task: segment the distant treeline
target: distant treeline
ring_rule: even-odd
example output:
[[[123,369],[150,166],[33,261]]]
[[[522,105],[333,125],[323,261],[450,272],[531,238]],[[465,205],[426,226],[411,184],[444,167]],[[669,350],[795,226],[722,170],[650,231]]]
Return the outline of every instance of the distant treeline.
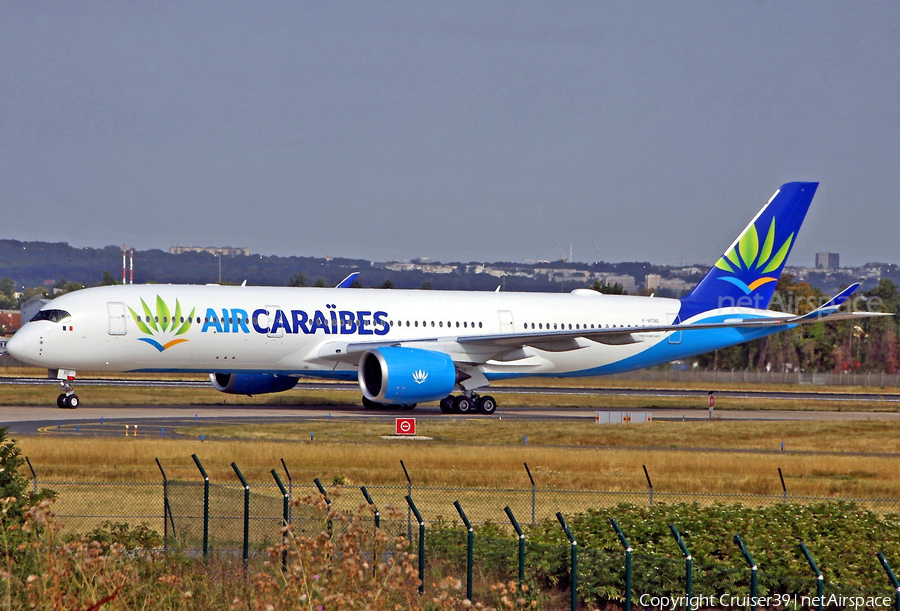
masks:
[[[429,288],[444,290],[493,290],[500,286],[507,291],[566,291],[583,286],[573,282],[552,282],[540,277],[536,279],[513,276],[501,278],[484,273],[465,273],[466,263],[449,263],[461,266],[461,271],[449,274],[427,273],[418,270],[396,271],[374,266],[368,260],[343,258],[284,257],[253,254],[249,256],[223,256],[221,262],[221,279],[222,283],[276,286],[295,284],[334,286],[353,271],[360,271],[359,284],[364,287]],[[61,281],[89,286],[122,280],[122,249],[116,246],[100,248],[75,248],[66,243],[24,242],[13,240],[0,240],[0,278],[10,278],[19,290],[29,287],[48,287]],[[219,282],[219,257],[209,253],[193,253],[173,254],[157,249],[135,251],[135,283],[180,283],[199,284]],[[574,264],[555,262],[543,267],[581,269],[634,276],[641,282],[647,273],[665,273],[666,267],[640,262],[622,263]],[[495,267],[532,267],[517,263],[491,263]]]

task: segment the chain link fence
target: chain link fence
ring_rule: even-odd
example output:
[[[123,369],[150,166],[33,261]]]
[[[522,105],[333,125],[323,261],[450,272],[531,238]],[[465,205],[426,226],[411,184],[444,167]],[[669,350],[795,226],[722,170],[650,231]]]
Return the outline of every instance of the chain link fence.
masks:
[[[786,495],[713,494],[642,491],[562,490],[543,488],[466,488],[406,486],[368,486],[370,505],[361,488],[293,482],[289,476],[268,481],[234,482],[168,480],[161,468],[161,481],[140,483],[34,481],[35,488],[49,488],[58,494],[54,510],[67,533],[81,534],[112,525],[143,526],[159,534],[164,547],[197,556],[209,553],[263,557],[267,549],[281,541],[284,523],[291,523],[296,535],[317,536],[325,530],[338,537],[347,524],[340,516],[373,516],[364,528],[375,529],[377,509],[381,530],[408,538],[411,551],[423,549],[423,572],[428,589],[442,575],[466,575],[462,567],[472,566],[472,555],[479,560],[472,576],[478,596],[484,598],[499,575],[508,582],[518,573],[525,583],[539,583],[552,598],[541,603],[553,608],[567,607],[571,591],[573,550],[580,556],[575,571],[577,587],[572,606],[588,601],[620,600],[625,582],[636,608],[654,605],[637,603],[685,581],[685,561],[671,540],[661,550],[640,545],[626,564],[625,545],[581,542],[571,546],[556,521],[560,511],[570,518],[606,509],[684,504],[756,507],[850,503],[900,523],[900,499],[815,497]],[[708,552],[692,560],[692,596],[710,601],[748,589],[750,570]],[[761,549],[765,569],[758,572],[760,595],[789,592],[815,594],[815,576],[772,569]],[[840,578],[847,562],[860,562],[854,557],[829,559],[827,585],[829,594],[860,595],[859,588],[843,588]],[[453,502],[457,502],[476,529],[473,554],[467,554],[467,532]],[[528,533],[526,562],[518,555],[521,548],[512,519],[524,526],[535,525]],[[889,596],[890,589],[880,587],[877,564],[867,557],[872,577],[871,595]],[[330,503],[338,517],[332,522],[314,504]],[[423,532],[406,499],[410,497],[423,518]],[[420,533],[425,532],[424,546],[419,549]],[[727,553],[739,558],[736,546]],[[305,498],[313,502],[286,504]]]
[[[761,507],[784,503],[807,505],[825,502],[849,502],[879,514],[900,513],[900,498],[847,498],[807,496],[631,491],[561,490],[541,488],[468,488],[407,486],[367,486],[372,500],[381,513],[383,525],[395,524],[391,530],[415,540],[418,525],[404,498],[409,495],[413,498],[427,525],[437,522],[462,523],[453,504],[457,500],[473,524],[510,525],[503,508],[508,506],[521,524],[533,524],[554,517],[559,510],[573,515],[593,509],[614,507],[624,503],[638,506],[681,503],[740,505],[747,507]],[[240,550],[243,541],[245,489],[240,483],[210,483],[208,489],[208,511],[204,511],[206,495],[203,482],[170,480],[142,483],[41,481],[40,485],[58,493],[54,510],[69,532],[87,532],[106,522],[148,526],[184,549],[201,549],[206,531],[211,550]],[[278,542],[284,521],[284,497],[276,483],[272,482],[250,482],[247,518],[250,547],[258,551]],[[338,512],[351,515],[368,503],[358,487],[324,486],[329,500]],[[321,520],[313,507],[302,504],[290,506],[288,518],[297,533],[320,532]],[[319,498],[319,492],[315,485],[289,482],[288,499]]]

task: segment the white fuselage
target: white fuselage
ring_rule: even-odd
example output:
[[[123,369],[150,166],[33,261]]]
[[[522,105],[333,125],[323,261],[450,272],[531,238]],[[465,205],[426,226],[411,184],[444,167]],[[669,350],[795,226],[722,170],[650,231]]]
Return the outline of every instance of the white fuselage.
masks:
[[[457,338],[548,330],[605,328],[672,324],[682,305],[675,299],[604,295],[588,289],[566,294],[395,290],[171,285],[135,285],[91,288],[62,296],[45,305],[69,316],[58,321],[40,320],[25,324],[16,337],[16,356],[34,365],[83,371],[270,372],[350,379],[356,377],[356,366],[321,357],[324,347],[340,346],[344,343],[417,341],[420,348],[455,352],[454,360],[465,361],[466,350],[478,351],[477,345],[458,346]],[[672,339],[672,332],[635,333],[636,342],[624,345],[610,345],[579,338],[577,349],[520,347],[495,356],[481,366],[488,379],[524,375],[588,375]],[[654,360],[667,361],[684,351],[674,350]]]

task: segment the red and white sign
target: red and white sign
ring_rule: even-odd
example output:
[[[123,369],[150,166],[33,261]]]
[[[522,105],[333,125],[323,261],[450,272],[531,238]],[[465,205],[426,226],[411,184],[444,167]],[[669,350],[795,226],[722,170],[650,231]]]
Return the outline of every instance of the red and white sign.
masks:
[[[395,423],[395,435],[416,435],[416,418],[396,418]]]
[[[710,393],[708,398],[709,408],[713,408],[715,404],[715,399],[714,394]]]

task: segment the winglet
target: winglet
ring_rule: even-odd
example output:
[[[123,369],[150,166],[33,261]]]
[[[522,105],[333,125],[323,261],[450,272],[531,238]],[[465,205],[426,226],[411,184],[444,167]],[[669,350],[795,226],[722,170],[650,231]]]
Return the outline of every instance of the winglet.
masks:
[[[350,274],[339,283],[337,284],[336,288],[350,288],[351,286],[356,280],[361,273],[357,271]]]

